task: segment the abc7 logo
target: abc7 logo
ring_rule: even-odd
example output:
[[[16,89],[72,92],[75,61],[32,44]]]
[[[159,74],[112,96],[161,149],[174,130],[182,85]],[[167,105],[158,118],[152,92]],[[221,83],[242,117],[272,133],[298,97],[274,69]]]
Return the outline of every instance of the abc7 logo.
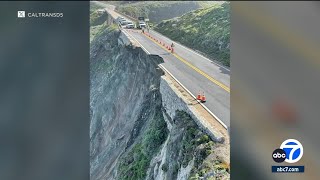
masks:
[[[281,144],[280,148],[277,149],[273,151],[272,156],[273,160],[278,163],[280,163],[284,161],[288,163],[295,163],[299,161],[302,158],[303,154],[303,147],[301,143],[297,140],[293,139],[288,139]]]
[[[278,163],[280,163],[284,161],[285,161],[286,157],[286,154],[284,150],[282,149],[277,149],[273,151],[272,156],[273,160]]]

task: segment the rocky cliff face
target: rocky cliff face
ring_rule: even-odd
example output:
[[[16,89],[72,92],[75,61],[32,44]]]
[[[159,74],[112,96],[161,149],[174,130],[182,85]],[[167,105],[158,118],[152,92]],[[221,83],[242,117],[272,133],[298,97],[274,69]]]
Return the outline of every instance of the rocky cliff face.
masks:
[[[214,155],[214,149],[220,143],[214,143],[208,135],[200,130],[190,115],[184,111],[176,111],[172,116],[172,108],[169,116],[164,105],[160,88],[162,71],[157,65],[163,61],[160,57],[146,54],[141,48],[136,48],[122,43],[120,33],[117,29],[108,28],[91,42],[90,57],[90,114],[91,118],[90,127],[90,176],[91,180],[102,179],[118,179],[122,180],[131,179],[182,179],[195,178],[215,175],[219,171],[221,177],[228,177],[227,169],[222,166],[219,160],[212,158],[207,158]]]
[[[134,141],[140,130],[149,119],[152,118],[159,109],[161,104],[160,95],[156,88],[159,87],[160,79],[159,79],[161,71],[156,69],[156,65],[160,62],[160,58],[146,55],[141,49],[133,49],[129,47],[124,48],[118,45],[119,32],[108,30],[92,42],[91,50],[90,54],[91,58],[90,67],[90,84],[91,88],[90,97],[90,104],[91,120],[90,129],[91,147],[90,151],[91,165],[91,175],[92,179],[104,179],[112,177],[117,162],[119,157]]]

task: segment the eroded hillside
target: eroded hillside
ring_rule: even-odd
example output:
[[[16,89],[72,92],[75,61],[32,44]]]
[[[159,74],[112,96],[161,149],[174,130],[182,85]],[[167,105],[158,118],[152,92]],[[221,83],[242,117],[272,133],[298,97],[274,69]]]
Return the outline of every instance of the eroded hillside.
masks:
[[[148,55],[139,47],[127,46],[123,45],[123,36],[116,26],[109,26],[93,38],[90,49],[90,172],[90,180],[109,179],[125,180],[156,179],[160,180],[185,179],[198,179],[205,177],[229,179],[228,168],[216,156],[215,149],[221,143],[213,142],[210,137],[199,128],[189,114],[183,111],[176,111],[175,115],[171,117],[167,113],[161,92],[171,91],[170,87],[162,82],[163,71],[157,65],[164,61],[159,56]]]

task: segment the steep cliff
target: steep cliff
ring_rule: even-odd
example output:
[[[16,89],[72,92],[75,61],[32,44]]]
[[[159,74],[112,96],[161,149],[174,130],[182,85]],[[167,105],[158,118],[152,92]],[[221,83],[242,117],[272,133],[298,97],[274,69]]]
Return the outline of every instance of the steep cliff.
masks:
[[[133,46],[126,42],[125,37],[119,30],[113,27],[109,27],[91,41],[90,58],[90,114],[91,118],[90,127],[90,176],[91,180],[102,179],[117,179],[121,180],[132,179],[169,179],[184,179],[218,175],[222,177],[228,177],[227,169],[222,162],[215,158],[214,150],[219,144],[212,141],[210,137],[199,128],[190,114],[182,110],[175,110],[171,108],[168,115],[163,99],[163,88],[170,92],[170,87],[162,83],[161,77],[164,73],[157,65],[164,61],[158,56],[146,54],[141,48]],[[206,161],[208,165],[204,165]]]
[[[129,47],[124,47],[118,46],[118,42],[119,32],[110,28],[92,42],[90,57],[90,78],[91,82],[90,103],[91,120],[90,129],[91,147],[90,151],[91,161],[91,175],[93,179],[98,179],[111,177],[118,158],[128,147],[136,141],[141,130],[146,128],[153,119],[162,121],[161,106],[161,97],[157,87],[159,87],[161,71],[156,69],[157,64],[162,60],[158,57],[148,56],[140,49],[133,49]]]

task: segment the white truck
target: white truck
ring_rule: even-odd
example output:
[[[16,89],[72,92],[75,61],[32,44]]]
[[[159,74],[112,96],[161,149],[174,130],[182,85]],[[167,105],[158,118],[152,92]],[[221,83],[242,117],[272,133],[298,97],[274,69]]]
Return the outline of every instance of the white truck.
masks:
[[[137,27],[141,28],[139,29],[146,28],[146,26],[145,22],[141,21],[139,22],[139,26]]]

